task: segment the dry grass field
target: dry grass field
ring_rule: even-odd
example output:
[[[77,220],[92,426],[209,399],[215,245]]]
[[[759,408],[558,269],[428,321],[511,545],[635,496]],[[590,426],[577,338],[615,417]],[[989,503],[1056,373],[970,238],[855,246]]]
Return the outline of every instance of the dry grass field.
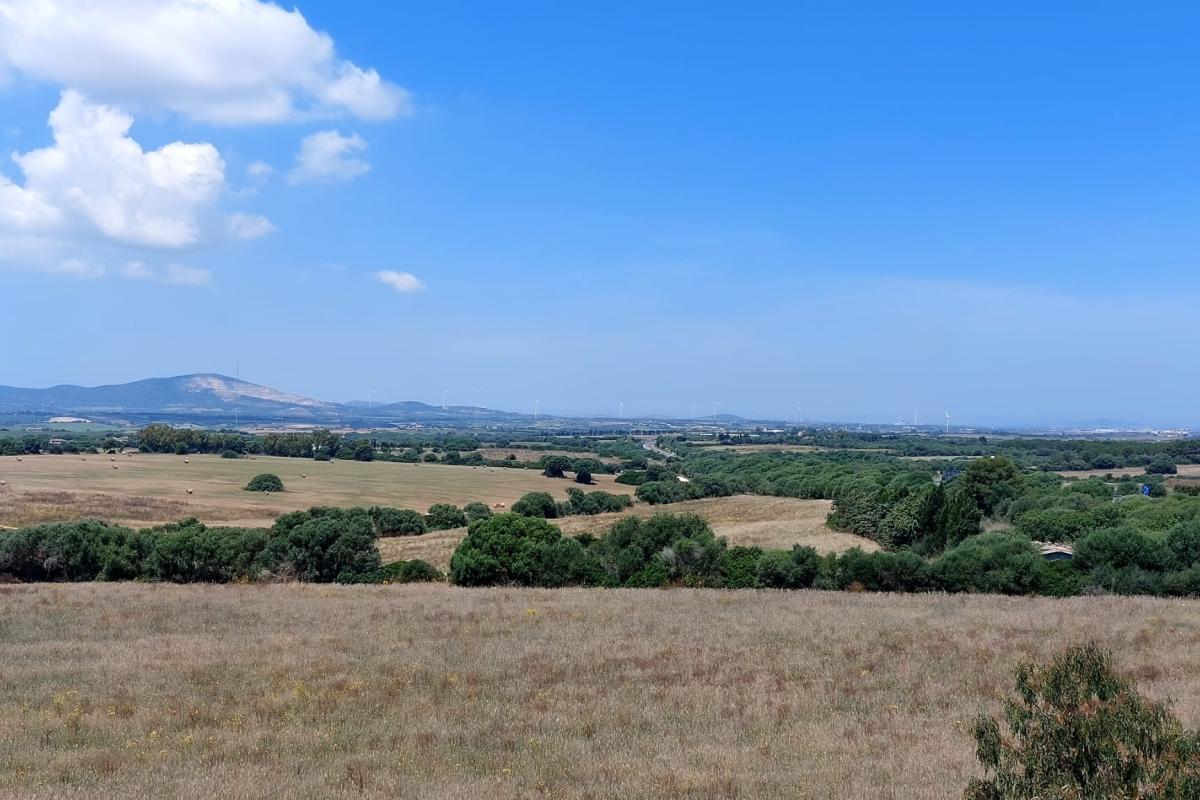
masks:
[[[996,713],[998,696],[1011,690],[1014,665],[1091,637],[1103,642],[1150,696],[1169,700],[1187,725],[1200,723],[1200,604],[1144,598],[1033,599],[967,596],[684,590],[465,590],[436,585],[383,587],[302,585],[206,586],[80,584],[0,587],[0,797],[39,800],[86,798],[348,798],[670,800],[835,798],[956,799],[975,767],[969,722],[980,712]]]
[[[1145,470],[1141,467],[1127,467],[1121,468],[1090,470],[1066,470],[1057,472],[1060,476],[1075,478],[1103,477],[1110,474],[1116,477],[1145,475]],[[1194,478],[1200,478],[1200,465],[1194,464],[1182,464],[1177,467],[1179,477]]]
[[[868,551],[879,550],[878,545],[871,540],[851,534],[830,530],[824,523],[831,506],[830,501],[743,495],[723,498],[713,498],[654,506],[639,504],[627,511],[591,516],[573,516],[552,521],[568,536],[588,532],[599,535],[624,516],[646,517],[659,512],[698,514],[708,520],[717,535],[726,537],[731,544],[779,549],[785,549],[797,544],[811,546],[821,552],[840,552],[856,546]],[[417,558],[424,559],[445,571],[454,550],[467,532],[461,528],[415,537],[396,537],[379,540],[379,548],[384,561]]]
[[[562,450],[536,450],[524,448],[502,447],[485,447],[478,450],[483,459],[494,460],[506,460],[511,454],[519,462],[534,462],[539,461],[545,456],[562,456],[575,460],[584,458],[597,460],[603,463],[618,463],[621,459],[609,457],[600,457],[593,453],[584,453]]]
[[[463,504],[474,500],[510,504],[528,491],[546,491],[562,499],[573,482],[547,478],[534,470],[385,462],[317,461],[276,457],[225,459],[212,455],[187,456],[140,454],[129,457],[50,455],[0,458],[0,525],[13,527],[32,523],[92,517],[143,527],[193,516],[206,522],[253,526],[269,525],[281,513],[317,505],[351,506],[381,504],[423,511],[436,502]],[[287,490],[279,495],[245,492],[242,488],[251,477],[264,471],[280,475]],[[632,493],[634,487],[614,483],[612,476],[597,475],[595,488],[617,493]]]

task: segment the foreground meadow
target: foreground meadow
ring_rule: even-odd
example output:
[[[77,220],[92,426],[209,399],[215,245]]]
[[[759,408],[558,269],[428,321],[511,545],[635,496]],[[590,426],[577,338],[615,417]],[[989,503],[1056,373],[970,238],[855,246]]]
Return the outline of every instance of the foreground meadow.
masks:
[[[1117,661],[1151,697],[1169,698],[1186,725],[1200,722],[1200,607],[1195,602],[1132,598],[1034,599],[968,596],[726,591],[468,590],[440,586],[192,585],[42,585],[0,587],[0,797],[445,798],[953,798],[975,770],[969,721],[979,712],[994,712],[1018,659],[1046,657],[1069,643],[1093,637],[1115,651]]]

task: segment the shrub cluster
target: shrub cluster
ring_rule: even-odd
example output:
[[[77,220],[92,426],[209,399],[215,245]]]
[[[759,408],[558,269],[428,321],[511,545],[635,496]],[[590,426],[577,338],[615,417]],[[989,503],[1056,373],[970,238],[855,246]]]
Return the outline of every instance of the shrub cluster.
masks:
[[[289,520],[270,529],[210,528],[193,519],[158,528],[140,531],[93,521],[40,525],[0,534],[0,576],[19,581],[77,581],[138,579],[177,582],[226,582],[244,580],[287,579],[322,582],[348,581],[381,568],[369,519],[356,516],[319,515]]]
[[[557,503],[550,494],[545,492],[529,492],[512,505],[512,512],[523,516],[536,517],[547,519],[576,515],[593,515],[625,510],[631,507],[633,502],[629,496],[600,491],[586,492],[574,487],[567,489],[568,500]]]

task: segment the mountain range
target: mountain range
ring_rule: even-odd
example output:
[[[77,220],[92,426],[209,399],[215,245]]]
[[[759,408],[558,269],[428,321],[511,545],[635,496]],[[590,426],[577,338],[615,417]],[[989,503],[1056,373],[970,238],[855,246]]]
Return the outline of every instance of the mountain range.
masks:
[[[105,420],[159,418],[169,421],[188,420],[207,423],[226,420],[324,424],[357,424],[366,421],[395,422],[508,421],[524,419],[525,415],[482,408],[458,406],[441,407],[413,401],[386,404],[329,402],[293,394],[219,374],[205,373],[146,379],[128,383],[91,387],[61,385],[40,389],[0,386],[0,413],[45,416],[71,415]]]

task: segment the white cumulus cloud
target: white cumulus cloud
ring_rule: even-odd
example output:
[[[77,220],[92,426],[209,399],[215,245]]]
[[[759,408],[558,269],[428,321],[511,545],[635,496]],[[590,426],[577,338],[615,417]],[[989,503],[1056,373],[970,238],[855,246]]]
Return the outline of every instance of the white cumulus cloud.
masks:
[[[400,293],[413,293],[422,291],[426,288],[422,281],[410,273],[390,270],[375,272],[375,278]]]
[[[226,225],[229,233],[237,239],[246,240],[259,238],[276,230],[274,225],[266,216],[241,213],[234,213],[226,216]]]
[[[363,152],[367,147],[366,141],[356,134],[345,136],[334,130],[325,130],[306,136],[301,142],[295,165],[288,175],[288,181],[293,184],[349,181],[369,171],[371,165],[354,154]]]
[[[200,214],[216,200],[224,183],[224,161],[212,144],[171,143],[147,152],[128,134],[133,119],[115,107],[92,103],[76,91],[65,91],[49,119],[54,141],[52,146],[12,156],[25,178],[23,185],[0,179],[0,226],[16,232],[95,233],[116,243],[155,247],[181,247],[195,244],[200,237]]]
[[[388,119],[412,111],[409,92],[382,79],[378,73],[338,57],[331,37],[310,27],[299,11],[256,0],[0,0],[0,69],[74,88],[111,102],[166,108],[198,120],[227,124],[269,123],[347,113],[368,120]]]

